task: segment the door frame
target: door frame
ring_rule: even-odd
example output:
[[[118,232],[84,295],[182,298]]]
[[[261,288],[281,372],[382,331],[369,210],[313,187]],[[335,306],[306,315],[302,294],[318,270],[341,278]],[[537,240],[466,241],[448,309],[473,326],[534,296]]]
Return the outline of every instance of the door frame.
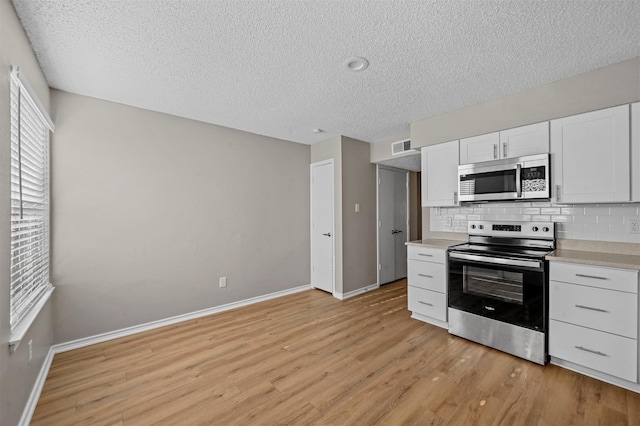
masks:
[[[377,265],[376,270],[377,280],[377,284],[380,285],[380,272],[381,268],[380,257],[380,228],[381,226],[379,214],[380,210],[380,198],[379,194],[380,180],[379,170],[382,169],[405,173],[406,204],[406,241],[410,241],[410,206],[409,175],[409,171],[407,170],[376,164],[376,245]]]
[[[313,177],[313,173],[314,167],[329,165],[332,166],[331,182],[332,194],[331,201],[332,223],[331,236],[332,234],[332,242],[331,246],[332,250],[331,256],[332,262],[331,281],[332,295],[335,295],[335,243],[336,239],[335,232],[335,169],[334,158],[316,162],[310,164],[310,264],[311,268],[310,275],[311,287],[316,289],[314,281],[314,234],[313,211],[314,204]]]

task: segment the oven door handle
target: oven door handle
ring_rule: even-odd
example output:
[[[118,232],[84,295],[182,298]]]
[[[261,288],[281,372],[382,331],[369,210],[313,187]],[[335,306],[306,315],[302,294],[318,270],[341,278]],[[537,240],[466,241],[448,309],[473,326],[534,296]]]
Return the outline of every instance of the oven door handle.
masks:
[[[487,263],[510,266],[517,266],[535,268],[540,268],[542,263],[538,261],[526,260],[521,260],[506,258],[500,258],[469,254],[450,252],[448,257],[463,260],[468,260]]]

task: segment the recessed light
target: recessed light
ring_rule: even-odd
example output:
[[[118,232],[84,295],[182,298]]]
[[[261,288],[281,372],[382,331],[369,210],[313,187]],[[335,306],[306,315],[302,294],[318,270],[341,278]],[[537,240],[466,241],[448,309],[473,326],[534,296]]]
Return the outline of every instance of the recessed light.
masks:
[[[316,128],[311,131],[316,134],[322,133],[325,131],[319,128]]]
[[[369,64],[368,60],[362,57],[352,57],[345,62],[345,66],[351,71],[355,72],[362,71],[368,68]]]

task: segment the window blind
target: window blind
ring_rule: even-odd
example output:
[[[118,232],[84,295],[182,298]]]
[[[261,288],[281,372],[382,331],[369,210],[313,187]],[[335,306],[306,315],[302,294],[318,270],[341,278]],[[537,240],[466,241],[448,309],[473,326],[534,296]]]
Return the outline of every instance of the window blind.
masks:
[[[19,68],[11,72],[10,97],[11,132],[11,206],[10,317],[11,331],[26,316],[42,296],[52,287],[49,281],[49,131],[53,126],[37,100],[32,94],[28,84],[19,73]]]

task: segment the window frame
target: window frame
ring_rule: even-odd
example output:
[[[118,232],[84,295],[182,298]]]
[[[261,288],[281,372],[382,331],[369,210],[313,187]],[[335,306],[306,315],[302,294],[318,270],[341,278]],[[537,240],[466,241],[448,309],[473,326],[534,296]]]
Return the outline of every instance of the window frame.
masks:
[[[10,349],[14,351],[50,297],[54,289],[50,281],[50,160],[49,152],[50,142],[50,132],[54,132],[54,125],[44,107],[29,84],[19,67],[12,66],[10,72],[10,181],[11,224],[10,277],[10,308],[9,312],[10,332]]]

